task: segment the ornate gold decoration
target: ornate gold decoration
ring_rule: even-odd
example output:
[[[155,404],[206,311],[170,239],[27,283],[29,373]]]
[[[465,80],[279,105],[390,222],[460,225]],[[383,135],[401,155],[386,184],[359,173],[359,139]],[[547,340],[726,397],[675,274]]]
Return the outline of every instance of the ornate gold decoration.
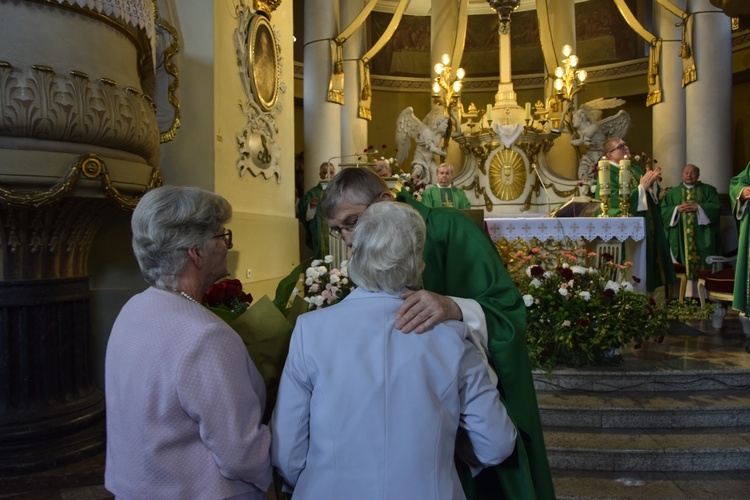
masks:
[[[27,190],[13,190],[0,186],[0,204],[12,207],[26,207],[36,208],[48,205],[71,195],[75,189],[82,173],[85,178],[92,180],[99,178],[101,183],[103,192],[119,207],[128,210],[133,210],[141,197],[122,194],[112,182],[104,161],[101,157],[95,154],[82,155],[59,181],[49,188],[43,191],[31,192]],[[158,167],[153,167],[151,179],[143,193],[162,184],[161,174]]]
[[[166,38],[166,35],[160,34],[161,29],[165,33],[169,35],[169,44],[164,48],[162,54],[157,47],[157,74],[162,65],[167,76],[167,101],[171,107],[173,114],[171,124],[165,131],[160,125],[160,142],[165,143],[173,140],[176,135],[177,130],[181,125],[180,106],[176,91],[179,85],[179,71],[174,59],[180,48],[180,43],[176,28],[159,15],[157,0],[154,0],[155,24],[158,38]]]
[[[330,40],[330,53],[331,65],[329,83],[327,93],[327,101],[343,105],[345,102],[343,89],[344,83],[343,60],[343,46],[336,40]]]
[[[475,197],[479,198],[480,196],[484,198],[485,208],[488,212],[491,212],[493,208],[493,204],[484,187],[480,185],[479,177],[475,176],[474,180],[471,184],[462,186],[460,187],[464,190],[474,190]]]
[[[159,156],[158,128],[152,100],[134,87],[120,88],[114,80],[103,78],[98,81],[91,81],[85,72],[72,71],[66,75],[57,74],[52,67],[44,65],[33,65],[29,73],[13,67],[10,63],[0,61],[0,125],[0,135],[17,136],[23,130],[23,136],[29,138],[99,145],[133,153],[142,157],[151,165],[157,165]],[[17,99],[17,95],[24,95],[24,100]]]
[[[272,12],[278,8],[281,4],[283,0],[253,0],[253,7],[255,10],[259,10],[263,12],[270,18]]]
[[[513,149],[503,149],[491,155],[489,167],[489,180],[491,192],[499,199],[505,201],[515,200],[521,195],[525,187],[527,176],[525,161],[521,154]]]

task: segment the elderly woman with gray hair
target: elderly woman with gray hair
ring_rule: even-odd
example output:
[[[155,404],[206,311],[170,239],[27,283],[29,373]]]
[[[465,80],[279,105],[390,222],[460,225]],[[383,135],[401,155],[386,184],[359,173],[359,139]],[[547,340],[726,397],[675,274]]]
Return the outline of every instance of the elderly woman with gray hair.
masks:
[[[163,186],[144,194],[132,216],[133,249],[143,275],[151,287],[129,299],[117,317],[108,342],[105,363],[105,388],[107,411],[107,438],[105,487],[119,498],[263,499],[271,480],[269,428],[261,423],[265,402],[265,386],[237,333],[198,301],[213,282],[228,275],[225,257],[232,246],[232,232],[225,227],[233,211],[224,197],[196,188]]]
[[[285,488],[294,490],[294,498],[409,498],[452,499],[465,497],[454,464],[454,451],[478,468],[500,463],[514,451],[516,432],[473,345],[468,341],[465,324],[452,320],[438,324],[423,334],[404,334],[394,326],[404,290],[421,288],[422,256],[426,227],[418,212],[404,204],[389,202],[371,204],[360,216],[353,233],[349,276],[359,287],[337,305],[300,316],[294,330],[272,421],[272,460],[285,482]],[[462,437],[456,450],[456,438],[460,431]]]

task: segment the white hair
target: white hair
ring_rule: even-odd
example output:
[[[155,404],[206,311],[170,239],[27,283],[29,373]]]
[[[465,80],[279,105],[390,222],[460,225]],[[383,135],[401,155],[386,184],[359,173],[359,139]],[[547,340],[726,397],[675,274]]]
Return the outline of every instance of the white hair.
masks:
[[[420,289],[422,285],[422,253],[425,242],[426,226],[418,212],[406,204],[385,201],[372,204],[360,215],[352,237],[352,251],[348,267],[350,279],[358,286],[369,291],[384,291],[390,293],[397,293],[405,289]]]

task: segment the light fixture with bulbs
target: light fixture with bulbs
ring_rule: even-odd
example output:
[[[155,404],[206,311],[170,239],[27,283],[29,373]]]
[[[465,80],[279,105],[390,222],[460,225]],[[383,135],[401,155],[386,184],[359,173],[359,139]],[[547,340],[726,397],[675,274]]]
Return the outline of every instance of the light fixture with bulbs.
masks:
[[[447,115],[449,108],[456,104],[460,96],[460,92],[463,86],[462,80],[465,76],[465,69],[458,67],[454,78],[450,64],[450,58],[448,54],[443,54],[441,58],[441,62],[435,63],[434,70],[437,76],[433,79],[432,89],[433,99],[435,103],[443,106]]]
[[[555,77],[554,86],[559,100],[571,101],[576,94],[582,89],[588,73],[582,69],[576,69],[579,62],[578,57],[572,53],[572,48],[568,45],[564,45],[562,51],[564,58],[562,61],[563,65],[556,68],[554,73]]]

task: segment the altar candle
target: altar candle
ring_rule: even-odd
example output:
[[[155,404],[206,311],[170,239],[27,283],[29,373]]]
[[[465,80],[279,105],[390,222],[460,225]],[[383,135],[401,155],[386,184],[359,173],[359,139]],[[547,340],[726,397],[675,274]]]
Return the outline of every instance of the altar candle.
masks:
[[[493,105],[491,104],[487,104],[486,114],[486,118],[488,121],[492,119],[492,115]]]
[[[525,118],[526,120],[530,120],[531,118],[531,104],[530,102],[526,102],[525,105]]]
[[[610,183],[610,164],[608,159],[602,158],[598,163],[598,189],[601,196],[608,196],[611,194]]]
[[[629,195],[630,191],[630,180],[631,176],[630,169],[631,161],[627,158],[623,158],[620,162],[619,167],[620,165],[619,177],[620,193],[624,196]]]

